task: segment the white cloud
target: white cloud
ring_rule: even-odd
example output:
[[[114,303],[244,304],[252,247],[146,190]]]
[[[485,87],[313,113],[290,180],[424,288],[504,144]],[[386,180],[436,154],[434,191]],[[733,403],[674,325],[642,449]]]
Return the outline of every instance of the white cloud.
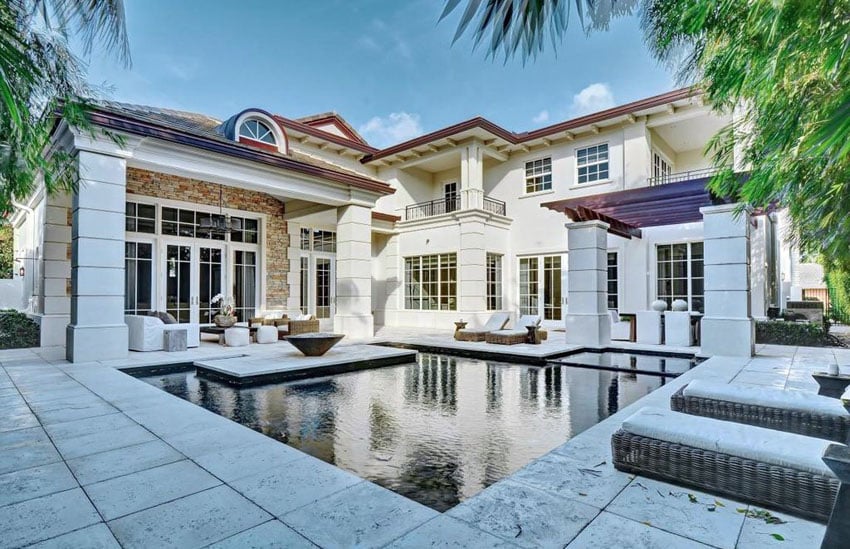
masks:
[[[357,129],[373,146],[384,147],[402,142],[418,136],[423,133],[419,115],[414,113],[400,112],[394,112],[385,117],[374,117]]]
[[[538,124],[544,123],[549,121],[550,116],[548,110],[541,110],[537,115],[532,118],[532,122]]]
[[[583,89],[578,93],[574,95],[570,109],[570,116],[575,117],[607,109],[615,106],[613,94],[609,86],[604,83],[593,83]]]

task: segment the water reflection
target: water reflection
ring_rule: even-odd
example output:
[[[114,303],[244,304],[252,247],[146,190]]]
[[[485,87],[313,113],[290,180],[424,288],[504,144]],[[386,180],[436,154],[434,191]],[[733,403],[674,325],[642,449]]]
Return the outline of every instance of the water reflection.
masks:
[[[440,511],[445,511],[660,386],[664,378],[631,372],[617,372],[560,366],[541,368],[420,353],[417,363],[363,371],[326,378],[238,389],[194,376],[193,372],[142,378],[165,390]]]

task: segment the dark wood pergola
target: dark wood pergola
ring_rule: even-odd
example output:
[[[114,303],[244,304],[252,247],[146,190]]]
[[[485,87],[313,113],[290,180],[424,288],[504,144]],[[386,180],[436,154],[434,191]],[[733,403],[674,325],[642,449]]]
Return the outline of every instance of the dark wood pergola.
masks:
[[[540,206],[564,213],[573,221],[601,220],[609,225],[608,232],[628,239],[641,237],[641,228],[648,227],[671,225],[702,221],[700,208],[729,202],[716,197],[705,188],[711,176],[685,181],[574,198],[544,203]]]

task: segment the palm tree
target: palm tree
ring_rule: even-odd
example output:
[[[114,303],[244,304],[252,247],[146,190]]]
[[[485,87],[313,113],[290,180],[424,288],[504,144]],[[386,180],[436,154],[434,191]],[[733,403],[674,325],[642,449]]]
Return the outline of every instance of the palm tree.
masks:
[[[8,212],[15,198],[23,198],[33,191],[38,176],[42,177],[48,191],[69,187],[75,182],[69,166],[70,159],[63,152],[45,155],[55,119],[53,115],[61,104],[64,116],[73,124],[86,127],[86,102],[80,98],[92,95],[82,73],[82,62],[69,50],[69,36],[75,36],[81,40],[84,54],[88,54],[97,43],[116,53],[119,59],[129,66],[130,60],[122,0],[1,0],[0,5],[0,213]]]

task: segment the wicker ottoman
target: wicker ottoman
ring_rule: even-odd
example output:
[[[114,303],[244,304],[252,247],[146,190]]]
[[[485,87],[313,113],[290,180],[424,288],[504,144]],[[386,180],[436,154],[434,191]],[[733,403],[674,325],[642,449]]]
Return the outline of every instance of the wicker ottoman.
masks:
[[[505,345],[512,345],[526,343],[528,342],[528,330],[499,330],[493,332],[487,333],[485,339],[486,343]]]

